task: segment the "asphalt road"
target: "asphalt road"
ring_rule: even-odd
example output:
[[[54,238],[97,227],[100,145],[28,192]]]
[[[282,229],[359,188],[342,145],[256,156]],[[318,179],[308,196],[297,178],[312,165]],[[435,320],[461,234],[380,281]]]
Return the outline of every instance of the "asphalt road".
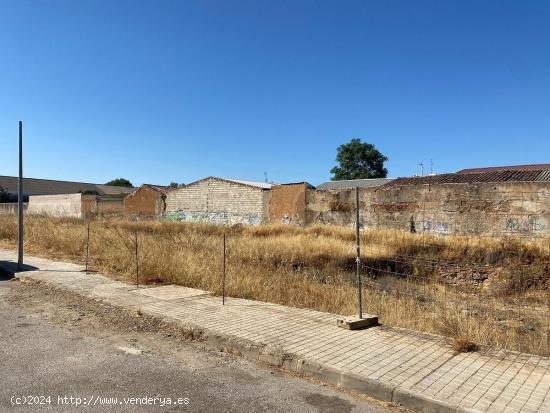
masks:
[[[128,333],[99,328],[97,324],[80,322],[88,316],[68,303],[54,304],[36,298],[28,299],[14,291],[36,287],[22,286],[18,281],[0,281],[0,411],[110,411],[123,412],[150,411],[157,412],[180,411],[223,412],[396,412],[396,409],[295,376],[210,349],[201,343],[167,341],[162,338],[144,333]],[[16,405],[12,402],[43,402],[43,404]],[[166,404],[168,398],[180,404]],[[111,405],[100,405],[107,402]]]

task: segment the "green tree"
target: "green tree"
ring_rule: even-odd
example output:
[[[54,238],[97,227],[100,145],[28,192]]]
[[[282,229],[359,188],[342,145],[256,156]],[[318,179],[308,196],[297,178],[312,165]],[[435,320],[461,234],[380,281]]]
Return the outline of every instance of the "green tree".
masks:
[[[179,187],[178,183],[176,182],[171,182],[169,185],[170,188],[174,189]]]
[[[106,185],[113,186],[132,187],[133,187],[132,183],[128,180],[124,178],[117,178],[106,183]]]
[[[358,138],[353,138],[348,143],[340,145],[337,149],[336,161],[339,163],[329,171],[334,175],[331,179],[335,181],[342,180],[364,179],[375,178],[386,178],[388,172],[383,163],[389,159],[376,149],[374,145],[362,141]]]

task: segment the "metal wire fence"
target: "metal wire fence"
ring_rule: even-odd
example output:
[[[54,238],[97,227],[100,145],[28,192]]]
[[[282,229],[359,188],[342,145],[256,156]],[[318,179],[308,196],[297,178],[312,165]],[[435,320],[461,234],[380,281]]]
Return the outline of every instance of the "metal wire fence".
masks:
[[[396,230],[374,230],[375,240],[368,229],[363,229],[360,234],[361,246],[359,265],[363,311],[378,315],[382,324],[441,334],[452,340],[464,341],[481,347],[500,348],[550,356],[550,298],[549,279],[550,259],[534,259],[529,250],[518,248],[514,237],[486,237],[494,250],[474,259],[467,254],[448,257],[442,253],[441,243],[434,241],[434,235],[427,232],[412,234],[414,249],[403,248],[395,245]],[[181,254],[180,260],[198,262],[197,271],[219,274],[220,306],[226,303],[226,295],[257,299],[271,299],[269,294],[257,294],[258,289],[278,289],[278,272],[283,266],[298,277],[303,275],[308,264],[299,262],[289,256],[288,260],[274,257],[278,262],[258,264],[263,266],[272,265],[273,277],[264,277],[253,285],[256,290],[245,291],[237,277],[245,278],[250,267],[242,264],[255,259],[255,252],[240,231],[207,230],[208,245],[202,237],[170,229],[161,234],[114,225],[102,227],[102,251],[126,250],[124,259],[103,257],[102,260],[118,261],[135,273],[136,288],[150,280],[151,261],[166,261],[166,270],[175,273],[169,254]],[[348,254],[342,258],[342,264],[349,277],[327,282],[332,274],[324,274],[322,269],[307,282],[353,288],[355,282],[351,266],[355,245],[350,245]],[[90,229],[87,225],[86,262],[94,263],[89,254]],[[194,287],[201,286],[201,274],[197,272]],[[541,244],[538,237],[537,245],[548,248],[543,253],[550,252],[550,237],[547,246]],[[296,301],[289,290],[287,301],[291,304]],[[298,304],[307,306],[308,300],[303,298]],[[140,274],[142,260],[146,274]],[[163,250],[164,257],[153,256]]]
[[[373,249],[366,245],[361,267],[364,279],[365,309],[379,315],[382,324],[403,326],[442,334],[456,340],[468,341],[475,345],[496,347],[543,355],[550,355],[550,292],[548,288],[550,261],[539,262],[534,269],[529,257],[516,257],[515,262],[506,279],[498,279],[504,269],[477,262],[426,258],[417,255],[391,254],[380,256],[378,247]],[[491,270],[495,279],[489,280]],[[423,253],[431,247],[424,246]],[[435,250],[429,255],[438,255]]]

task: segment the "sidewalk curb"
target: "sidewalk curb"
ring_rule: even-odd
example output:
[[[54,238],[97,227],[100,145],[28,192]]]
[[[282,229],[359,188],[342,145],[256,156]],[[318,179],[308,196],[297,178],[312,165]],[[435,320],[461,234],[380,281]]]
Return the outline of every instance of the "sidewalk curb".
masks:
[[[448,404],[442,400],[437,400],[428,396],[373,379],[335,368],[310,360],[301,358],[292,354],[284,353],[282,350],[229,335],[221,334],[191,323],[184,323],[174,318],[141,308],[135,305],[125,305],[107,298],[102,298],[87,291],[69,289],[58,283],[35,279],[27,274],[17,272],[13,274],[23,283],[43,283],[60,290],[70,291],[91,300],[105,302],[114,307],[123,308],[127,310],[139,311],[147,315],[169,323],[187,327],[202,332],[206,344],[222,351],[240,356],[250,361],[265,363],[269,365],[286,369],[344,389],[361,393],[378,400],[397,403],[402,406],[417,412],[430,413],[464,413],[473,411]]]

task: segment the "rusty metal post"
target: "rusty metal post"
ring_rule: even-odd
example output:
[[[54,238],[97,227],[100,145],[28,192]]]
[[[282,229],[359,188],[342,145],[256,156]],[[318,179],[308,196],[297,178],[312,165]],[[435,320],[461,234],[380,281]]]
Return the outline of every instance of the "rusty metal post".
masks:
[[[360,229],[359,206],[359,188],[357,187],[355,188],[356,218],[356,255],[356,276],[357,298],[357,306],[358,318],[361,319],[363,318],[362,300],[362,287],[360,269],[361,264],[360,249]]]
[[[137,230],[135,230],[134,233],[135,253],[136,273],[136,288],[139,288],[139,266],[138,247],[138,239]]]
[[[224,231],[223,236],[223,269],[222,290],[222,305],[226,304],[225,303],[225,294],[226,274],[226,234]]]
[[[87,222],[87,233],[86,250],[86,254],[85,269],[86,275],[88,272],[89,252],[90,233],[90,219],[88,219]]]

